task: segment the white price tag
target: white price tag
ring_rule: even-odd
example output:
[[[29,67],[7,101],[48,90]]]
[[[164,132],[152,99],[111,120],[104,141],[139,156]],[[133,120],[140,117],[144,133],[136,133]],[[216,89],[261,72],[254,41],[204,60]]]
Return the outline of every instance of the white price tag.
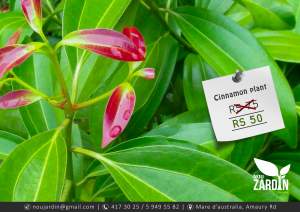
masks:
[[[233,75],[203,81],[203,86],[214,131],[218,141],[230,141],[237,140],[277,130],[284,128],[284,124],[281,112],[272,78],[270,67],[263,67],[243,72],[242,77],[240,82],[233,82]]]

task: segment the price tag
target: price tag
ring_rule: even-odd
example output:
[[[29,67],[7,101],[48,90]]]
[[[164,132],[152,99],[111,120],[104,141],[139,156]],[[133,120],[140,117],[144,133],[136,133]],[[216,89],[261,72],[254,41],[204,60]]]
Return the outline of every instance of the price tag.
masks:
[[[284,128],[284,124],[274,85],[272,78],[270,67],[263,67],[243,72],[239,82],[232,75],[203,81],[203,85],[210,116],[217,141],[232,141],[254,136],[270,132]]]

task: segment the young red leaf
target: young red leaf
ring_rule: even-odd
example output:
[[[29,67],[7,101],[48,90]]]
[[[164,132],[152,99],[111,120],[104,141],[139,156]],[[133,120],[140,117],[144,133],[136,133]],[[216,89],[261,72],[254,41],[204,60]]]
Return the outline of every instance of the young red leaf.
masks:
[[[155,69],[151,68],[145,68],[143,69],[142,69],[138,71],[133,75],[137,76],[145,78],[143,79],[151,80],[155,78]]]
[[[20,38],[22,31],[20,28],[19,30],[14,33],[9,39],[6,45],[6,46],[11,45],[17,44]]]
[[[31,91],[27,90],[16,90],[18,91],[13,91],[8,93],[3,96],[0,97],[0,109],[15,109],[21,107],[26,106],[35,102],[41,99],[40,97],[33,94],[32,93]]]
[[[110,98],[106,107],[103,123],[103,129],[102,148],[104,148],[108,145],[117,137],[123,132],[127,125],[133,113],[136,99],[135,93],[133,88],[129,83],[124,83],[115,89]]]
[[[138,50],[141,55],[143,55],[145,58],[146,50],[144,39],[141,33],[139,32],[137,28],[133,27],[128,27],[123,29],[123,34],[125,35],[134,43]]]
[[[23,12],[27,21],[31,27],[35,32],[40,33],[42,30],[42,15],[41,0],[21,0],[21,4]]]
[[[41,43],[30,43],[32,44],[24,45],[14,45],[6,46],[2,48],[0,48],[0,78],[2,78],[5,73],[24,62],[28,57],[30,57],[33,52],[37,49],[41,47]]]
[[[142,54],[134,43],[128,37],[121,33],[112,30],[104,29],[89,29],[83,30],[73,32],[66,36],[59,45],[66,45],[86,49],[95,53],[111,58],[123,61],[144,61],[144,54]]]

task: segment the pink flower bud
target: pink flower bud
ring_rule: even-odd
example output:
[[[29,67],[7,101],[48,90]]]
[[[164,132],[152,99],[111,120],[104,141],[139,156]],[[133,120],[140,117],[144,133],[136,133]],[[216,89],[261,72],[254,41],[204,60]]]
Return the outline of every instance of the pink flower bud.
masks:
[[[40,33],[42,30],[42,15],[41,0],[21,0],[21,4],[23,12],[27,21],[31,27],[35,32]]]
[[[17,90],[5,94],[5,95],[0,97],[0,109],[14,109],[29,105],[41,99],[40,97],[33,94],[32,93],[31,91],[27,90]]]
[[[104,56],[118,60],[125,61],[144,61],[144,53],[142,53],[142,47],[137,47],[135,43],[125,35],[121,33],[112,30],[104,29],[88,29],[86,30],[82,30],[73,32],[68,35],[63,39],[59,45],[65,45],[72,46],[85,49]]]
[[[133,113],[136,99],[135,93],[133,88],[129,83],[124,83],[115,89],[110,98],[106,107],[103,123],[103,134],[102,143],[101,147],[104,148],[108,145],[122,133],[126,127]]]
[[[143,69],[142,69],[136,72],[135,75],[138,76],[142,77],[148,80],[151,80],[155,78],[155,69],[151,68],[145,68]]]

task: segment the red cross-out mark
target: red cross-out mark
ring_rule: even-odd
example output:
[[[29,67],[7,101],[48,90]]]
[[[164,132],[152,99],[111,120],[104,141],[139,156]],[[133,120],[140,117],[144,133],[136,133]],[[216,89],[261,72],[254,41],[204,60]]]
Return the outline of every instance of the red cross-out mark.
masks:
[[[253,100],[247,101],[245,105],[237,104],[233,105],[238,108],[240,109],[235,113],[237,114],[244,110],[245,109],[257,110],[256,109],[256,107],[252,107],[249,105],[257,100],[251,99]]]

